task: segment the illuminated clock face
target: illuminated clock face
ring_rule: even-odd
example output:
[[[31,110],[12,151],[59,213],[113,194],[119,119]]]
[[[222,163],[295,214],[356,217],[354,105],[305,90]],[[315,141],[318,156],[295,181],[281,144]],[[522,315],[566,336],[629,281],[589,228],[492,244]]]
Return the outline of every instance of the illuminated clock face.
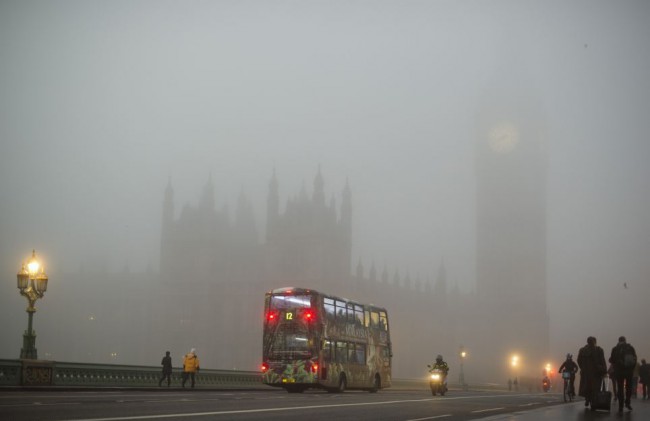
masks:
[[[518,142],[519,134],[515,126],[510,123],[505,122],[496,125],[491,129],[488,135],[489,145],[492,150],[498,153],[508,153],[514,149]]]

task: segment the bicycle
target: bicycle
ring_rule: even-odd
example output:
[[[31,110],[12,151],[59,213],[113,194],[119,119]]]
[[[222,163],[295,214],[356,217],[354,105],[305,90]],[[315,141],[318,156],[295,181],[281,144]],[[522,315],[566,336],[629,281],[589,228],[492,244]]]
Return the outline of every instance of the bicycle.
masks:
[[[574,393],[572,393],[571,386],[571,372],[567,371],[563,371],[562,376],[564,384],[563,391],[563,398],[564,402],[572,402],[572,401],[574,397]]]

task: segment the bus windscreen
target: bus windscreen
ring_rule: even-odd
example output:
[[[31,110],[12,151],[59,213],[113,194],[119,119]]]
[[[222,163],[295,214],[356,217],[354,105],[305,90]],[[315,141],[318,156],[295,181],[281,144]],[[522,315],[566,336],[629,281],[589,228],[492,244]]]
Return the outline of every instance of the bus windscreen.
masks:
[[[311,296],[307,295],[275,295],[271,297],[270,308],[276,310],[284,309],[303,308],[311,308]]]

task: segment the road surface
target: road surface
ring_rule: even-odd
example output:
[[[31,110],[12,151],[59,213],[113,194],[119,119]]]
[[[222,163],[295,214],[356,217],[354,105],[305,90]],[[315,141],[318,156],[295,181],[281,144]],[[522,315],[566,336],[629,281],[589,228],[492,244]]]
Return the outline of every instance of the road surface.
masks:
[[[308,391],[302,394],[289,394],[281,390],[257,391],[221,391],[165,389],[146,390],[0,391],[0,419],[6,421],[40,420],[47,421],[72,420],[96,421],[159,420],[232,420],[239,421],[258,420],[309,421],[382,420],[398,421],[453,420],[488,420],[587,419],[599,419],[608,414],[585,411],[582,401],[567,404],[563,403],[561,395],[552,393],[512,393],[496,391],[451,391],[444,397],[433,397],[425,390],[384,390],[375,394],[351,391],[341,394],[333,394],[320,391]],[[635,401],[636,411],[624,415],[641,419],[650,412],[650,401]],[[617,409],[613,405],[612,417]]]

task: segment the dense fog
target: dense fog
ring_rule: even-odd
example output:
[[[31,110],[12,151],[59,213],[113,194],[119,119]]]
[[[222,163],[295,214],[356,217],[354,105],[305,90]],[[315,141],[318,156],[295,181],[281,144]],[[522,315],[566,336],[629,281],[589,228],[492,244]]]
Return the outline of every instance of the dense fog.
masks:
[[[156,307],[156,281],[161,265],[161,224],[166,186],[173,186],[176,219],[186,205],[197,206],[207,182],[213,183],[215,207],[233,219],[241,197],[250,202],[258,242],[264,242],[269,184],[274,174],[278,181],[281,210],[303,190],[311,197],[316,175],[322,174],[327,202],[340,206],[346,184],[353,195],[351,273],[360,263],[366,272],[373,265],[395,277],[433,284],[444,267],[447,286],[469,296],[477,292],[477,222],[482,208],[477,205],[478,150],[482,134],[482,116],[501,106],[509,106],[515,121],[520,103],[535,103],[534,113],[525,115],[545,138],[541,173],[545,188],[527,194],[539,199],[544,217],[546,298],[549,321],[549,359],[558,365],[568,351],[576,353],[592,334],[608,353],[619,335],[626,335],[641,357],[650,357],[647,316],[650,287],[650,117],[649,2],[573,1],[108,1],[4,1],[0,2],[0,274],[0,359],[18,359],[27,322],[26,303],[16,287],[15,275],[34,248],[45,263],[50,280],[46,296],[37,302],[34,320],[39,357],[63,361],[80,358],[65,347],[72,340],[83,345],[70,302],[80,303],[85,318],[92,318],[92,308],[142,277],[149,279],[134,307]],[[481,370],[481,343],[473,338],[453,338],[453,343],[433,342],[414,329],[394,336],[396,354],[413,337],[426,355],[455,352],[462,343],[468,349],[467,378]],[[135,343],[146,333],[103,325],[97,335]],[[157,365],[165,349],[157,348],[151,359],[121,355],[119,363]],[[390,313],[414,304],[382,301]],[[107,355],[89,354],[85,360],[111,362]],[[397,364],[394,377],[414,376],[413,369],[400,371]],[[429,322],[443,326],[453,322],[444,317]],[[258,296],[261,308],[265,290],[246,292]],[[216,357],[205,368],[221,368]],[[408,325],[414,328],[430,321],[418,320]],[[195,344],[173,350],[176,356]],[[155,316],[142,310],[137,319]]]

